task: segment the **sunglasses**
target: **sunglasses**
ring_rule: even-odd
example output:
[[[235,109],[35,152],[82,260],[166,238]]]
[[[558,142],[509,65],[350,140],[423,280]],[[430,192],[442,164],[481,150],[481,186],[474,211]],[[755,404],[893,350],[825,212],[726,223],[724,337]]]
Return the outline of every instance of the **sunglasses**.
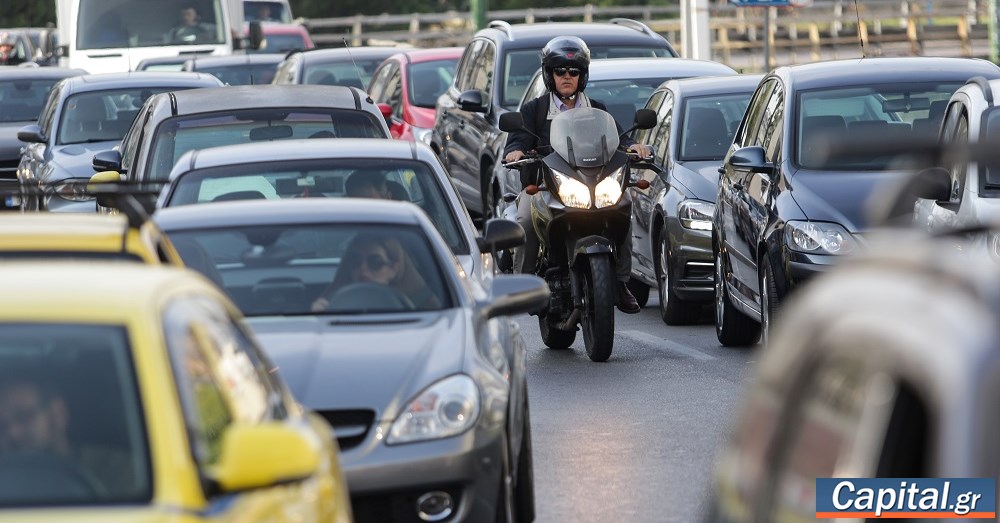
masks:
[[[568,73],[571,77],[577,77],[581,74],[581,70],[579,68],[571,67],[570,68],[564,67],[557,67],[552,70],[556,76],[563,76]]]
[[[372,272],[377,272],[389,265],[389,261],[384,257],[378,254],[370,254],[362,258],[358,256],[349,256],[346,263],[357,266],[359,269],[362,265]]]

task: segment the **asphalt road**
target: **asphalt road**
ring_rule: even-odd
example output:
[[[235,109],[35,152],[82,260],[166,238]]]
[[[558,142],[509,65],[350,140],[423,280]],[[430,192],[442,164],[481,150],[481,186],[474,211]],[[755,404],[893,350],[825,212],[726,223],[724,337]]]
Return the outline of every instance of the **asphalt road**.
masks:
[[[534,316],[518,319],[528,345],[529,393],[533,439],[538,522],[698,522],[705,513],[713,458],[738,406],[744,385],[749,381],[759,348],[732,349],[720,346],[708,318],[699,326],[669,327],[660,320],[654,292],[649,304],[637,316],[616,312],[616,341],[612,358],[606,363],[592,363],[586,356],[580,332],[571,350],[550,350],[542,344]]]

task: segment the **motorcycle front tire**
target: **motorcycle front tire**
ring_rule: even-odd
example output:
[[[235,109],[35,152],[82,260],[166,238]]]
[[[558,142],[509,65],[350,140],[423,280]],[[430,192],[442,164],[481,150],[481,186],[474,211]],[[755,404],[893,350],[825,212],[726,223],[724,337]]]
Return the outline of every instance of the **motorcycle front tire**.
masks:
[[[581,270],[584,281],[584,300],[585,308],[581,317],[587,355],[593,362],[603,362],[608,360],[612,353],[614,338],[615,271],[611,256],[604,254],[589,256],[585,263],[581,264]]]

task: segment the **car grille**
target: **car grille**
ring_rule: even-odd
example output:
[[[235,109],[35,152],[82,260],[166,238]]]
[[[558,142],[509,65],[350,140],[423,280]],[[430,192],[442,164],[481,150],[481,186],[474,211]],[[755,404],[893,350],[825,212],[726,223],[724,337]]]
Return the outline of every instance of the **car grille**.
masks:
[[[11,160],[0,160],[0,179],[17,179],[16,173],[20,160],[18,159]]]
[[[366,409],[357,409],[355,410],[322,410],[316,412],[330,423],[334,430],[340,449],[345,450],[358,446],[364,441],[371,427],[375,417],[375,411]]]
[[[454,519],[454,515],[460,512],[462,488],[456,485],[441,488],[434,486],[406,491],[392,492],[360,496],[352,496],[352,510],[356,523],[380,523],[384,522],[405,523],[423,523],[416,510],[417,500],[424,494],[431,491],[443,491],[448,493],[454,501],[453,511],[451,516],[442,520],[446,522]]]

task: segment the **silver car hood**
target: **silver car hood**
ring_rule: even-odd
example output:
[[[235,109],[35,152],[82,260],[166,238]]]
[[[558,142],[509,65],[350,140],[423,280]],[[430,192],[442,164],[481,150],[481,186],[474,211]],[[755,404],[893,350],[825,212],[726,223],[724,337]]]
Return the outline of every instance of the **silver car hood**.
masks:
[[[454,309],[436,313],[346,317],[321,316],[248,318],[247,322],[299,402],[312,410],[373,409],[380,420],[391,421],[422,390],[441,378],[460,372],[464,363],[468,320],[464,309]]]
[[[71,178],[88,178],[94,174],[92,163],[93,156],[99,152],[110,150],[118,144],[120,140],[107,141],[56,146],[52,148],[52,169],[49,173],[50,178],[42,181],[49,182]]]

